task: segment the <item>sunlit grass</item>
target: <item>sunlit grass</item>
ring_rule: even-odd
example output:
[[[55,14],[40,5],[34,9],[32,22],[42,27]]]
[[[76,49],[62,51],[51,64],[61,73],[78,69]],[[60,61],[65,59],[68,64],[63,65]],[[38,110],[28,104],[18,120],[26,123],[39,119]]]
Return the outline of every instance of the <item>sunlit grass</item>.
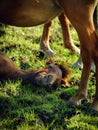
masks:
[[[71,72],[70,78],[69,79],[71,86],[70,88],[61,88],[59,87],[55,90],[49,90],[45,88],[31,85],[23,85],[20,80],[16,82],[13,82],[9,81],[2,84],[1,82],[0,87],[0,130],[56,130],[97,130],[98,124],[98,119],[97,115],[93,116],[88,112],[88,107],[92,101],[94,95],[95,89],[95,82],[94,73],[92,72],[90,77],[88,93],[88,102],[78,107],[74,108],[69,108],[66,103],[69,98],[70,97],[74,95],[79,85],[80,78],[81,74],[81,70],[76,68],[72,68],[72,64],[77,60],[78,56],[76,53],[71,53],[68,49],[64,49],[62,37],[61,30],[58,20],[56,19],[53,24],[51,29],[50,36],[50,45],[54,52],[55,52],[55,56],[51,58],[59,62],[65,62],[66,65],[70,68]],[[6,31],[6,34],[1,36],[0,41],[0,49],[11,58],[17,66],[23,69],[27,69],[31,67],[36,68],[40,68],[44,66],[44,65],[47,60],[46,58],[40,58],[38,53],[39,49],[39,45],[43,27],[43,25],[31,28],[22,28],[12,27],[8,26],[3,29]],[[77,34],[75,30],[71,27],[70,32],[73,38],[74,43],[79,47],[79,43]],[[22,58],[25,62],[24,66],[20,63]],[[5,47],[10,46],[7,48]]]

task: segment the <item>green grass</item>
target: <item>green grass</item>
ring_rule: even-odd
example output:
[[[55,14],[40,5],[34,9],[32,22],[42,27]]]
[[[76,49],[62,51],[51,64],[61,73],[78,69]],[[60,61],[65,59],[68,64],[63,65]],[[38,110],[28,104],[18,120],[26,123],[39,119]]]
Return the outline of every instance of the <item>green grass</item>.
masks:
[[[53,58],[55,60],[60,62],[64,61],[68,67],[69,67],[72,72],[69,81],[70,79],[71,87],[69,88],[61,88],[58,86],[57,90],[48,89],[31,85],[22,85],[21,81],[20,80],[14,83],[14,82],[9,81],[2,84],[1,82],[0,87],[0,130],[97,130],[98,126],[98,119],[97,115],[91,115],[88,110],[88,108],[92,101],[94,95],[95,89],[95,81],[94,74],[92,71],[90,78],[88,86],[89,86],[88,91],[88,101],[77,107],[72,108],[68,108],[67,104],[66,104],[69,97],[73,96],[79,84],[81,74],[81,70],[74,68],[74,70],[71,66],[76,60],[79,56],[77,54],[73,54],[68,50],[63,48],[61,29],[57,19],[53,22],[53,27],[51,28],[50,41],[51,48],[53,49],[56,54]],[[39,68],[43,67],[47,59],[40,57],[38,52],[39,48],[40,38],[42,33],[43,25],[31,28],[20,28],[12,27],[8,26],[4,28],[6,33],[6,34],[1,36],[0,39],[0,50],[1,50],[5,53],[11,58],[12,58],[15,64],[23,69],[26,69],[31,67],[35,68]],[[75,44],[79,46],[79,43],[77,35],[74,29],[72,28],[71,27],[70,31],[73,38]],[[22,58],[25,62],[25,64],[22,63]]]

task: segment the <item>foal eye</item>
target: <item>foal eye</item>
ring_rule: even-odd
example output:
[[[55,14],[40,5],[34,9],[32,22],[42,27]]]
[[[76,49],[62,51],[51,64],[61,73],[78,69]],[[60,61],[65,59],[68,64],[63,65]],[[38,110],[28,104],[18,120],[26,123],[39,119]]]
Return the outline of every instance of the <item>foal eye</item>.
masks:
[[[52,76],[50,75],[46,76],[49,78],[47,79],[52,79]]]
[[[48,66],[49,70],[50,69],[54,68],[52,66]]]

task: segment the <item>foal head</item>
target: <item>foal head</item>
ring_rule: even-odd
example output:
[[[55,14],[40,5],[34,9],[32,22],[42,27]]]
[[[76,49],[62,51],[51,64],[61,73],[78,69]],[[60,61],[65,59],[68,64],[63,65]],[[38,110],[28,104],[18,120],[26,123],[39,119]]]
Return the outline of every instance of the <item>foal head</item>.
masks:
[[[52,87],[50,86],[56,87],[60,85],[66,87],[70,86],[69,85],[67,78],[68,79],[69,72],[70,73],[69,69],[68,69],[62,64],[55,64],[54,61],[51,60],[47,62],[45,67],[42,69],[34,72],[33,77],[32,75],[32,80],[31,77],[29,82],[33,82],[31,83],[34,84],[38,86],[47,86]],[[31,71],[32,73],[32,70]]]

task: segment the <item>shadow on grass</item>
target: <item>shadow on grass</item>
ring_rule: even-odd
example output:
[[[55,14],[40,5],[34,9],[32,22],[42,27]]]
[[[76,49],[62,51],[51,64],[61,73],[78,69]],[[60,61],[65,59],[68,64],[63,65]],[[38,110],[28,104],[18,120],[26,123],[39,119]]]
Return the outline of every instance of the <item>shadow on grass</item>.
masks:
[[[36,122],[37,119],[41,120],[45,126],[50,125],[53,121],[53,125],[48,128],[52,129],[54,126],[58,125],[62,126],[63,129],[67,128],[67,122],[65,122],[65,117],[67,120],[77,115],[79,115],[81,112],[85,114],[86,115],[90,115],[90,114],[87,108],[91,104],[87,103],[87,102],[82,105],[77,107],[73,107],[69,108],[67,105],[67,103],[68,99],[72,96],[67,92],[65,91],[68,89],[63,89],[62,91],[61,87],[59,90],[55,90],[47,91],[47,89],[43,87],[38,87],[30,85],[19,85],[21,86],[17,86],[22,90],[18,95],[14,95],[10,92],[6,94],[0,94],[0,120],[6,120],[8,119],[10,121],[6,121],[9,123],[3,123],[0,127],[3,128],[9,128],[9,129],[13,127],[13,129],[16,129],[18,125],[19,125],[26,122],[29,123],[27,124],[33,126]],[[34,118],[31,118],[30,120],[30,115],[34,110]],[[94,116],[96,115],[91,115]],[[36,118],[35,116],[36,114]],[[28,118],[29,116],[29,120]]]

